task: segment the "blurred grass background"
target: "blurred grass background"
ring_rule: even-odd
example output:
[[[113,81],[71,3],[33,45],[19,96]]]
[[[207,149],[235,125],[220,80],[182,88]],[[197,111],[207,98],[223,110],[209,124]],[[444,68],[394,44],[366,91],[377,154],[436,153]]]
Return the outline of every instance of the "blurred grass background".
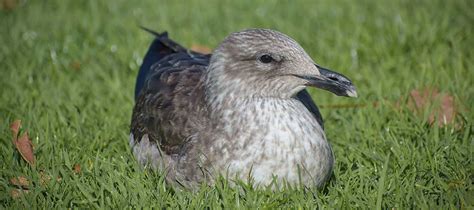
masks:
[[[473,115],[470,111],[474,102],[474,63],[473,50],[474,0],[443,1],[439,0],[359,1],[342,0],[298,1],[125,1],[3,0],[0,12],[0,163],[0,205],[6,208],[73,208],[128,207],[215,208],[315,208],[440,208],[473,208]],[[153,37],[139,29],[138,24],[160,31],[167,30],[172,38],[189,47],[194,44],[214,47],[229,33],[246,28],[261,27],[279,30],[296,39],[319,64],[341,72],[353,80],[358,89],[359,98],[355,100],[337,97],[323,91],[310,89],[318,105],[329,106],[336,104],[369,104],[363,107],[342,109],[321,108],[326,124],[326,132],[336,156],[335,176],[323,190],[287,189],[275,192],[264,188],[255,190],[243,183],[231,189],[225,182],[193,192],[166,187],[160,175],[138,167],[128,147],[129,122],[133,105],[134,82],[142,59]],[[411,90],[430,86],[453,96],[458,107],[457,126],[428,126],[427,118],[414,115],[402,104],[400,109],[394,106],[396,101],[408,99]],[[37,166],[32,168],[23,161],[11,142],[9,126],[14,119],[21,119],[35,146]],[[29,193],[13,198],[10,191],[15,189],[8,180],[18,176],[25,176],[32,182]],[[52,181],[40,185],[39,171],[51,177],[61,177],[61,181]],[[73,174],[73,164],[81,165],[81,173]]]

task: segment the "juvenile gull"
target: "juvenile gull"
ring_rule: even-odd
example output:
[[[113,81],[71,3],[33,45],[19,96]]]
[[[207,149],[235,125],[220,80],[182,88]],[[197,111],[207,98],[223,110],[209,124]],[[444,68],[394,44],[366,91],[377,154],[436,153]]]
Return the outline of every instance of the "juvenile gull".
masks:
[[[139,163],[165,172],[167,181],[190,187],[205,181],[211,183],[220,174],[232,179],[253,180],[256,185],[270,185],[273,180],[308,186],[322,186],[331,175],[334,159],[331,148],[324,133],[322,116],[304,87],[311,86],[327,90],[341,96],[357,97],[356,90],[351,81],[342,75],[318,66],[297,42],[282,33],[267,29],[249,29],[231,34],[221,42],[210,56],[188,50],[168,38],[166,33],[160,34],[151,31],[156,37],[144,59],[137,80],[135,102],[131,123],[130,144]]]

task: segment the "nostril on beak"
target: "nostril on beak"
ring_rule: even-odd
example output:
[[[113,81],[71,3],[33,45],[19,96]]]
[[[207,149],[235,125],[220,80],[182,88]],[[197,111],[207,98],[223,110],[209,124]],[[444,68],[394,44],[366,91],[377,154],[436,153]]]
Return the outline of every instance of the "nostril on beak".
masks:
[[[339,79],[335,77],[328,77],[329,79],[335,81],[339,81]]]

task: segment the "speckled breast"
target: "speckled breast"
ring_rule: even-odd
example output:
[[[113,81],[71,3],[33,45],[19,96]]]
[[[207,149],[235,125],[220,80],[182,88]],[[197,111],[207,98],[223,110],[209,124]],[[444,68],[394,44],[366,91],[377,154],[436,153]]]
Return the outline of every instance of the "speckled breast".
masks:
[[[270,184],[275,177],[280,181],[285,181],[295,184],[300,182],[307,186],[315,185],[320,186],[331,176],[333,164],[333,156],[331,148],[327,141],[323,130],[316,120],[300,101],[292,99],[255,100],[244,104],[233,109],[225,110],[222,115],[224,117],[222,125],[218,130],[227,134],[216,137],[226,139],[215,139],[212,146],[206,149],[206,153],[216,155],[211,155],[213,166],[222,174],[226,174],[231,178],[238,178],[245,180],[250,177],[258,184]],[[232,116],[233,120],[227,122],[225,116]]]

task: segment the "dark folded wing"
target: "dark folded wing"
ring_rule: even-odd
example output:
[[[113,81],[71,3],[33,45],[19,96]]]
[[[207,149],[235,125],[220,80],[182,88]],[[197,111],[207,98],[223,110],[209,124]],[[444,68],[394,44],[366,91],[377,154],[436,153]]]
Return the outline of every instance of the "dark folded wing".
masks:
[[[305,106],[313,115],[324,130],[324,124],[322,116],[316,104],[315,104],[307,90],[306,89],[301,91],[296,95],[296,98],[302,102]]]
[[[155,33],[156,37],[145,57],[137,79],[136,90],[136,102],[132,116],[131,129],[135,142],[141,141],[142,137],[147,134],[150,141],[156,143],[165,152],[169,154],[176,154],[181,148],[189,137],[200,129],[204,124],[206,110],[204,104],[204,94],[202,86],[202,74],[209,64],[209,55],[188,51],[168,38],[165,34],[159,34]]]

